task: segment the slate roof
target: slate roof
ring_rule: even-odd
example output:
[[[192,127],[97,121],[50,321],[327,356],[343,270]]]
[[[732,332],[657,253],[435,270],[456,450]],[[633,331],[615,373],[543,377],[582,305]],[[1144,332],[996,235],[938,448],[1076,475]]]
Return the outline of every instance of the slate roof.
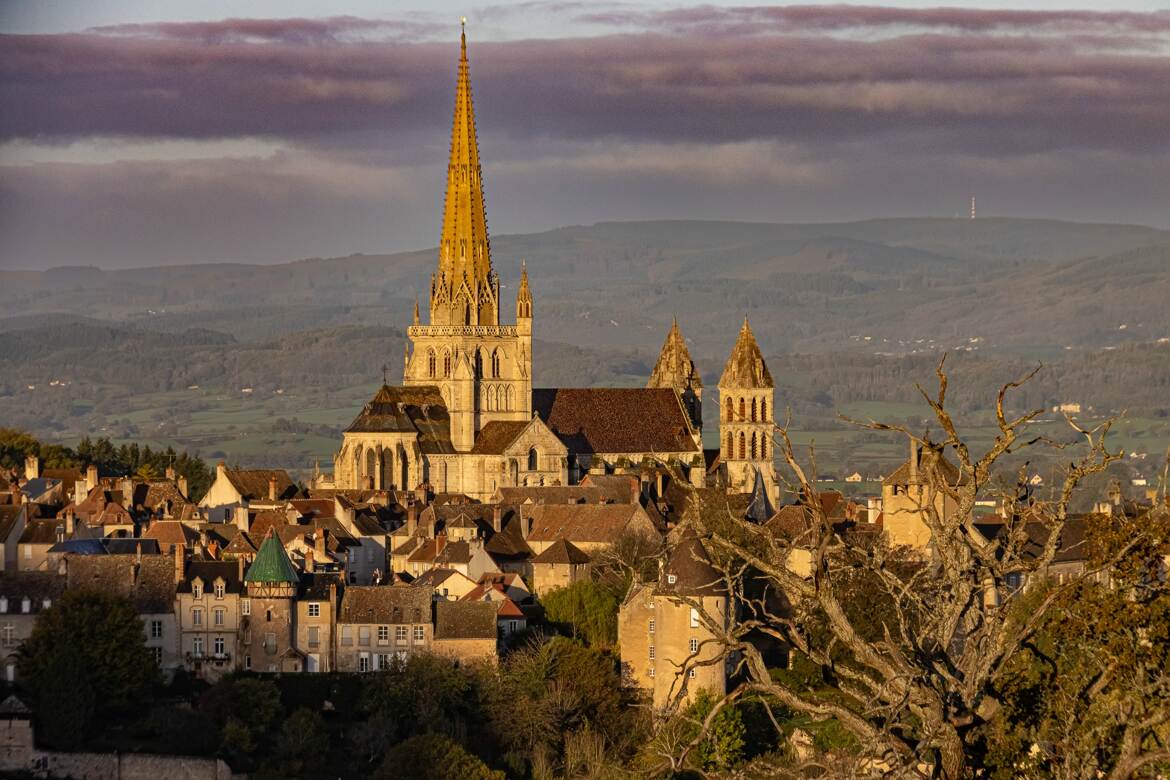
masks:
[[[610,544],[616,541],[638,513],[642,512],[640,505],[632,504],[593,504],[571,505],[545,504],[521,507],[521,517],[531,518],[532,528],[526,541],[550,542],[563,538],[577,543],[586,542]]]
[[[574,388],[570,389],[537,389],[533,391],[533,409],[572,453],[646,453],[701,452],[691,435],[692,430],[690,420],[675,390],[663,388]]]
[[[69,556],[67,564],[68,588],[73,589],[90,589],[130,598],[140,613],[163,613],[172,611],[176,589],[174,579],[174,562],[167,556],[145,556],[140,559],[135,555],[123,554],[112,554],[103,556]]]
[[[118,555],[124,554],[129,555],[161,555],[161,548],[156,540],[127,537],[107,537],[101,540],[108,553]]]
[[[449,454],[455,451],[450,439],[450,421],[448,412],[438,388],[434,386],[395,386],[383,385],[346,430],[351,433],[417,433],[418,446],[423,454]]]
[[[659,591],[664,593],[690,596],[723,595],[727,592],[719,572],[710,564],[708,553],[695,533],[689,528],[679,535],[672,549],[668,552],[659,583]],[[675,581],[670,581],[672,574]]]
[[[344,584],[339,573],[312,572],[300,574],[300,599],[308,601],[325,601],[329,600],[332,585],[332,592],[336,594],[341,593]]]
[[[1086,561],[1093,551],[1092,544],[1088,536],[1089,517],[1084,515],[1073,515],[1068,517],[1062,529],[1053,563],[1074,563]],[[1051,532],[1050,525],[1037,521],[1026,522],[1024,529],[1027,539],[1019,553],[1023,559],[1034,559],[1041,555]],[[988,540],[999,540],[1006,530],[1008,526],[1001,522],[977,523],[976,527]]]
[[[218,577],[224,580],[226,593],[243,593],[243,582],[240,577],[240,567],[237,561],[193,560],[187,563],[184,578],[178,585],[176,591],[182,593],[191,593],[191,581],[198,577],[208,588]]]
[[[277,481],[276,490],[277,500],[284,500],[294,498],[298,490],[288,473],[282,469],[249,469],[251,470],[225,468],[225,476],[229,482],[244,499],[250,501],[261,501],[268,500],[269,492],[269,480],[274,477]]]
[[[245,581],[251,583],[275,583],[279,582],[297,584],[299,580],[297,572],[290,560],[279,537],[274,534],[270,534],[263,541],[245,576]]]
[[[435,626],[434,635],[436,640],[469,639],[488,639],[495,640],[497,636],[496,606],[490,602],[440,601],[435,603]]]
[[[541,504],[545,503],[564,504],[573,504],[586,503],[599,504],[604,502],[631,503],[632,497],[632,489],[627,481],[625,494],[618,499],[614,493],[621,493],[608,488],[581,485],[561,486],[500,487],[495,495],[501,499],[500,503],[513,504]]]
[[[950,462],[947,458],[937,451],[919,446],[919,462],[917,470],[920,480],[928,473],[937,468],[942,479],[949,485],[963,484],[965,477],[961,477],[959,469]],[[884,484],[901,485],[908,484],[910,476],[910,463],[906,461],[884,479]]]
[[[493,558],[506,559],[526,559],[532,557],[533,552],[524,539],[521,520],[518,514],[510,512],[505,514],[501,532],[492,535],[485,543],[484,548]]]
[[[529,425],[531,421],[492,421],[483,426],[477,435],[471,453],[475,454],[491,454],[498,455],[503,453]]]
[[[756,468],[750,503],[744,517],[753,522],[762,523],[770,519],[774,512],[760,469]]]
[[[25,506],[21,505],[0,505],[0,541],[6,540],[13,530],[18,521],[23,515],[25,511]]]
[[[441,585],[453,577],[461,578],[470,582],[472,581],[457,570],[439,567],[430,569],[420,575],[411,582],[411,585],[415,587],[428,587],[438,591]]]
[[[398,587],[386,585],[374,586],[351,586],[347,586],[342,597],[338,622],[354,624],[413,624],[430,622],[433,591],[425,587]]]
[[[591,561],[590,557],[570,542],[562,538],[556,541],[533,559],[532,564],[585,564]]]
[[[718,387],[741,388],[774,388],[774,383],[746,317],[718,383]]]
[[[44,599],[54,600],[64,593],[67,584],[66,578],[53,571],[2,571],[0,575],[0,595],[7,600],[7,614],[22,613],[22,599],[26,597],[30,598],[30,613],[34,614],[42,610]]]

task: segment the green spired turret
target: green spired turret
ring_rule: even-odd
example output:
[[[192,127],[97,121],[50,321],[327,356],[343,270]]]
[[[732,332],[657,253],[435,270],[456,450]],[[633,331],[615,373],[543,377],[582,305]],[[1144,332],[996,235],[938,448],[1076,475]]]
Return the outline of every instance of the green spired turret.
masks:
[[[254,560],[245,576],[245,582],[251,584],[271,584],[286,583],[294,586],[298,584],[299,577],[278,536],[270,530],[260,547]]]

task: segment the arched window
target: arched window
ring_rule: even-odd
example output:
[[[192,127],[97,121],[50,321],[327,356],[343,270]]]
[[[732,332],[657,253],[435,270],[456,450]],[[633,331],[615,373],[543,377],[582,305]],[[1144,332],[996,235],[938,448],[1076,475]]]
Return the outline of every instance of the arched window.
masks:
[[[745,398],[740,397],[738,402],[739,410],[739,420],[747,420],[746,411],[746,405]]]
[[[757,458],[758,444],[757,436],[755,432],[752,432],[750,440],[750,455],[751,459],[755,460]]]
[[[514,390],[510,385],[506,387],[505,405],[504,403],[505,410],[510,411],[512,410],[514,402]]]
[[[483,358],[481,350],[476,350],[474,367],[475,373],[475,379],[477,380],[483,377]]]
[[[768,435],[762,435],[760,445],[760,457],[765,460],[769,458],[768,444],[769,440]]]
[[[761,409],[760,414],[761,421],[767,422],[768,420],[767,399],[761,399],[760,406]]]
[[[428,361],[428,376],[432,378],[436,376],[437,365],[436,364],[436,355],[434,349],[428,349],[427,357]]]
[[[757,419],[757,401],[754,397],[751,402],[751,421],[756,423]]]
[[[365,470],[363,476],[375,477],[377,471],[377,454],[373,448],[366,450]]]
[[[355,479],[360,480],[362,464],[362,448],[360,445],[355,449],[354,456],[354,464],[353,466]]]
[[[501,358],[500,351],[498,348],[493,351],[491,358],[491,376],[494,378],[499,378],[500,376]]]
[[[469,326],[472,324],[471,319],[471,308],[470,304],[466,304],[464,308],[464,322],[465,326]]]
[[[733,418],[733,399],[729,396],[725,401],[725,420],[730,422]]]
[[[528,471],[535,471],[539,469],[539,458],[537,448],[531,448],[528,453]]]
[[[510,459],[510,470],[511,484],[514,486],[519,486],[518,475],[519,470],[517,461],[514,459]]]
[[[739,459],[746,459],[746,437],[744,432],[740,432],[738,437],[739,455]]]
[[[445,351],[443,357],[443,377],[450,377],[451,375],[452,363],[451,356],[449,351]]]

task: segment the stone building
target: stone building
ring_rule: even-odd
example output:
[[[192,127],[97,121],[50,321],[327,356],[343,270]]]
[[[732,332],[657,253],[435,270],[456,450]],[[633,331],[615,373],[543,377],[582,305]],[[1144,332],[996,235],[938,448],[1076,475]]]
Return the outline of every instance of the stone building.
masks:
[[[251,669],[250,602],[244,594],[244,561],[186,560],[184,549],[179,545],[172,553],[176,592],[174,609],[177,619],[179,661],[192,673],[212,682],[234,669]],[[153,626],[147,626],[148,633],[154,631]]]
[[[619,609],[618,631],[623,677],[629,683],[649,691],[655,708],[670,708],[678,701],[689,701],[703,688],[718,694],[725,693],[727,660],[704,664],[722,655],[722,647],[716,640],[711,625],[726,626],[731,616],[730,600],[719,574],[709,562],[706,551],[695,535],[683,533],[674,542],[658,581],[633,588]]]
[[[295,629],[294,622],[300,577],[282,546],[279,535],[270,532],[262,543],[255,558],[244,577],[245,595],[248,601],[250,613],[248,624],[250,631],[250,642],[245,645],[244,652],[248,654],[252,671],[262,672],[298,672],[304,670],[304,655],[295,647]]]
[[[524,267],[517,284],[515,325],[502,322],[501,280],[492,266],[465,37],[461,43],[444,212],[437,267],[431,279],[427,323],[416,305],[400,386],[383,385],[347,428],[334,459],[333,483],[338,489],[411,490],[425,483],[438,492],[458,492],[484,502],[503,488],[573,484],[590,471],[616,470],[654,460],[676,461],[699,487],[706,478],[701,443],[701,382],[676,323],[669,332],[653,376],[646,388],[533,389],[534,296]]]
[[[489,601],[438,601],[434,603],[435,618],[434,639],[432,647],[434,653],[449,658],[457,663],[495,663],[498,659],[497,606]]]
[[[591,567],[591,557],[570,542],[561,537],[531,560],[533,592],[538,596],[543,595],[554,589],[568,586],[580,580],[588,578]]]
[[[778,502],[779,493],[775,475],[772,439],[774,424],[774,383],[746,317],[736,343],[728,359],[718,384],[720,400],[720,449],[721,475],[732,492],[749,492],[758,471],[762,475],[773,504]]]
[[[430,651],[434,635],[432,616],[433,591],[426,587],[384,586],[349,586],[344,591],[337,620],[336,647],[337,672],[371,672],[389,668],[396,662],[404,661],[413,653]]]
[[[931,534],[927,521],[930,512],[940,519],[951,516],[959,506],[948,490],[961,484],[962,475],[940,452],[925,449],[916,441],[911,440],[909,459],[883,480],[882,495],[882,512],[884,533],[889,544],[924,549],[930,544]]]
[[[342,584],[342,577],[337,573],[306,572],[300,575],[300,593],[295,605],[294,629],[295,633],[295,646],[304,659],[304,672],[330,672],[336,670],[334,634]]]
[[[48,609],[66,590],[66,578],[55,571],[24,571],[6,570],[0,573],[0,652],[3,658],[3,680],[12,684],[17,678],[18,651],[21,645],[31,634],[37,616],[42,610]]]

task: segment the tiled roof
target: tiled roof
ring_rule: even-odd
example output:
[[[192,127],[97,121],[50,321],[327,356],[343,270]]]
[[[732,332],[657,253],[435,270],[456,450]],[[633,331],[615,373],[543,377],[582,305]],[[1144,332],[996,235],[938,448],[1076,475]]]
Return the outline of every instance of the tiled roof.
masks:
[[[635,500],[634,496],[640,493],[640,480],[636,475],[628,474],[587,474],[582,478],[580,487],[586,487],[597,488],[601,490],[604,498],[616,503],[629,503]]]
[[[331,593],[339,594],[344,586],[340,575],[335,573],[318,572],[300,574],[300,599],[311,601],[324,601],[329,599]]]
[[[477,435],[471,453],[476,454],[502,454],[529,425],[530,421],[492,421],[483,426]]]
[[[1086,561],[1094,550],[1088,534],[1088,515],[1073,515],[1068,517],[1062,529],[1053,563],[1072,563]],[[1025,559],[1035,559],[1041,555],[1051,533],[1051,527],[1045,523],[1036,520],[1025,523],[1024,530],[1028,538],[1020,551],[1020,556]],[[981,534],[990,540],[999,540],[1008,526],[1001,522],[980,523],[976,525]]]
[[[57,543],[57,534],[58,528],[64,529],[66,521],[54,519],[37,519],[28,521],[24,531],[19,540],[19,544],[51,545]]]
[[[431,606],[434,593],[427,587],[357,586],[350,586],[344,588],[338,622],[354,624],[395,624],[428,623],[431,619]]]
[[[173,545],[188,547],[195,545],[199,540],[199,532],[178,521],[156,521],[142,534],[142,538],[156,540],[161,548],[170,549]]]
[[[229,482],[245,500],[252,501],[257,500],[261,501],[269,499],[269,482],[271,478],[276,478],[276,496],[278,500],[292,499],[296,494],[297,489],[288,473],[282,469],[253,469],[249,470],[226,468],[225,475]]]
[[[637,514],[642,513],[641,506],[632,504],[594,504],[572,505],[543,504],[521,508],[521,517],[531,518],[532,528],[527,538],[528,542],[549,542],[564,538],[574,542],[615,543]]]
[[[70,589],[91,589],[131,598],[139,612],[148,613],[172,612],[176,589],[174,579],[174,561],[168,556],[139,556],[127,554],[113,554],[104,556],[69,556],[67,566],[68,585]]]
[[[495,639],[497,635],[496,614],[496,606],[489,602],[440,601],[435,603],[435,626],[434,635],[436,640],[465,639]]]
[[[278,530],[288,525],[289,521],[283,510],[275,509],[265,509],[258,512],[251,518],[249,526],[249,533],[256,538],[261,539],[265,538],[270,530]]]
[[[383,385],[371,400],[363,408],[345,432],[376,433],[418,433],[418,447],[425,454],[455,453],[450,438],[450,421],[447,409],[438,388],[434,386],[393,386]]]
[[[101,541],[108,553],[116,555],[126,554],[131,555],[149,555],[156,556],[161,554],[161,548],[156,540],[130,537],[105,537]]]
[[[936,471],[945,482],[950,485],[962,484],[966,479],[960,475],[959,470],[938,451],[918,446],[919,460],[917,471],[919,480],[925,479],[927,475]],[[901,485],[908,484],[910,477],[910,462],[903,463],[893,472],[885,478],[884,483],[892,485]]]
[[[503,504],[541,504],[545,503],[566,504],[591,503],[596,504],[605,502],[632,503],[632,489],[627,481],[624,495],[619,491],[601,487],[580,485],[562,486],[502,487],[498,489],[497,494]]]
[[[590,557],[570,542],[561,537],[544,551],[532,560],[532,564],[585,564],[591,561]]]
[[[430,569],[422,574],[412,581],[411,585],[415,587],[427,587],[439,590],[442,585],[453,578],[459,578],[471,583],[471,580],[455,569],[439,567]]]
[[[107,503],[96,515],[91,517],[88,523],[94,526],[127,525],[132,525],[134,521],[128,510],[118,503]]]
[[[506,559],[528,559],[534,554],[523,537],[522,524],[519,515],[511,512],[505,515],[501,532],[491,536],[485,544],[485,549],[492,557]]]
[[[538,389],[533,391],[533,409],[573,453],[651,453],[700,452],[694,441],[690,421],[675,390],[659,388],[573,388],[569,389]]]
[[[279,537],[273,533],[265,538],[245,576],[245,581],[251,583],[276,583],[280,582],[298,584],[298,575],[289,558]]]
[[[774,383],[746,317],[718,383],[719,387],[738,388],[773,388]]]

